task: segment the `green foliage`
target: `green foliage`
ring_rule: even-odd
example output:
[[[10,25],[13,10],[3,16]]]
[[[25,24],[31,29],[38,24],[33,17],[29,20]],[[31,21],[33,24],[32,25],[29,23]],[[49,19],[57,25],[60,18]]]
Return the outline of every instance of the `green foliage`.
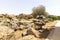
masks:
[[[57,20],[58,18],[58,16],[53,15],[49,15],[48,18],[50,18],[54,20]]]
[[[46,11],[45,13],[45,7],[43,5],[39,5],[41,6],[35,7],[31,10],[34,11],[32,13],[33,17],[37,18],[35,17],[38,15],[42,15],[47,16],[48,15]]]
[[[60,20],[60,16],[50,15],[49,14],[48,18],[51,18],[55,20]]]
[[[58,20],[60,20],[60,16],[56,16],[58,17]]]

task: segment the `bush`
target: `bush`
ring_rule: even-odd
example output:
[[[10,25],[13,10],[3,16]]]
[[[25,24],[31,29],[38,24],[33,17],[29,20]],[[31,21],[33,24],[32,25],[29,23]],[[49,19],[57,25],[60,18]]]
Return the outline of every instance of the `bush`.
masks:
[[[58,18],[58,16],[53,15],[49,15],[48,18],[50,18],[54,20],[57,20]]]
[[[31,10],[33,11],[32,14],[35,19],[38,15],[41,16],[39,15],[44,15],[46,18],[48,14],[49,13],[45,12],[45,7],[43,5],[39,5],[41,6],[35,7]]]

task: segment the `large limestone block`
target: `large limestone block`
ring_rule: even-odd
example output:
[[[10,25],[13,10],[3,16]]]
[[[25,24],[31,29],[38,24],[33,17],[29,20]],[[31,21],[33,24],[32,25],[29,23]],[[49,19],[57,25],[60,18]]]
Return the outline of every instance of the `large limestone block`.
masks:
[[[13,36],[12,35],[14,31],[14,30],[9,28],[5,26],[0,26],[0,39],[4,39],[5,38],[7,40],[6,38],[11,37],[9,36]]]

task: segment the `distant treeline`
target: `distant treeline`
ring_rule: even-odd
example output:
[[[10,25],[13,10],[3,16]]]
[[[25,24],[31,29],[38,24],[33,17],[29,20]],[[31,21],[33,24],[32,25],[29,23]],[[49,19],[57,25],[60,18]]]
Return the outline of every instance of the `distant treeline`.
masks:
[[[52,18],[54,20],[60,20],[60,16],[53,15],[49,15],[48,18]]]

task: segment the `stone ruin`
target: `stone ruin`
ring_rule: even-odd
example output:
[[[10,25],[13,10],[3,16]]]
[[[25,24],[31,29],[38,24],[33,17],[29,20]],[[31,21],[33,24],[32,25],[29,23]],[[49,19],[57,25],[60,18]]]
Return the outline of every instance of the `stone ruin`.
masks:
[[[45,24],[52,21],[47,18],[43,19],[37,19],[32,17],[34,16],[30,15],[21,14],[19,15],[12,15],[4,14],[0,14],[0,40],[42,40],[40,39],[45,40],[46,37],[48,36],[50,29],[48,30],[47,26],[46,28],[43,28],[44,25],[47,25]],[[42,17],[42,16],[41,15],[41,17]],[[53,26],[54,26],[54,25],[53,24]]]

